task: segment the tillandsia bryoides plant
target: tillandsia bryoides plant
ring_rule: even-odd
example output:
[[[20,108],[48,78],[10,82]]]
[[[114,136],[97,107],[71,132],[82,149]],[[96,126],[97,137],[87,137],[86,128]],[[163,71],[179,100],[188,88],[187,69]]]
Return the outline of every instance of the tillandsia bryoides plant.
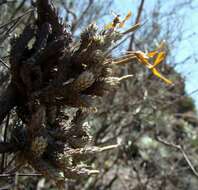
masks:
[[[104,147],[98,147],[90,146],[91,137],[88,124],[84,124],[84,120],[89,112],[95,110],[91,105],[93,97],[102,96],[115,87],[124,79],[131,77],[131,75],[120,77],[113,76],[113,71],[114,65],[118,65],[130,62],[136,60],[145,65],[157,76],[170,84],[171,81],[162,76],[156,69],[156,66],[162,62],[165,56],[161,47],[154,51],[146,54],[140,51],[129,52],[124,56],[114,59],[111,56],[111,48],[113,44],[124,36],[139,28],[140,24],[135,25],[123,33],[116,30],[119,23],[123,24],[128,18],[131,14],[128,14],[126,19],[122,22],[117,15],[111,24],[100,31],[96,24],[90,24],[85,30],[81,32],[79,44],[74,43],[73,37],[67,30],[65,25],[61,23],[57,13],[49,0],[36,0],[37,13],[35,22],[25,27],[21,35],[13,38],[11,42],[10,64],[11,70],[11,81],[7,88],[0,98],[0,121],[2,121],[11,109],[15,108],[18,119],[17,125],[12,129],[10,142],[1,143],[0,152],[16,152],[16,163],[20,166],[28,163],[36,170],[60,184],[64,183],[66,178],[76,178],[93,174],[97,174],[98,170],[89,169],[80,163],[90,155],[117,147],[119,145],[112,145]],[[68,107],[73,107],[77,108],[73,118],[69,118],[67,113]],[[149,63],[150,59],[156,58],[153,64]]]

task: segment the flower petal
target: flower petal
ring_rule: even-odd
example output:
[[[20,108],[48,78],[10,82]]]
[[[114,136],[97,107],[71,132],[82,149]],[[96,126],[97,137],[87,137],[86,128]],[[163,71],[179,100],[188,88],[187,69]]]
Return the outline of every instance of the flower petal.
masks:
[[[165,58],[166,55],[165,52],[160,52],[157,57],[155,61],[154,60],[153,68],[160,64]]]
[[[152,51],[148,53],[147,54],[148,57],[151,58],[153,58],[156,54],[157,56],[158,51],[157,50],[153,50],[155,51]]]
[[[153,74],[164,81],[168,84],[172,84],[172,81],[166,78],[157,71],[157,69],[153,68],[151,70]]]

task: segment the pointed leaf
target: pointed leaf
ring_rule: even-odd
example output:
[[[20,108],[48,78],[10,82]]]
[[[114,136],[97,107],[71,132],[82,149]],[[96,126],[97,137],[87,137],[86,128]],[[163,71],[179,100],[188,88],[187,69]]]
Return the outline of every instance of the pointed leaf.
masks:
[[[141,25],[142,27],[141,23],[138,23],[134,25],[126,31],[121,34],[127,34],[133,32],[139,28]]]

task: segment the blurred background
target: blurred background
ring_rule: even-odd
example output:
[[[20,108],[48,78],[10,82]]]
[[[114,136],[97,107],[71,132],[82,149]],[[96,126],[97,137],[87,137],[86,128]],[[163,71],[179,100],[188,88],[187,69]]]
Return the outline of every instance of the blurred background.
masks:
[[[119,31],[125,30],[136,23],[143,23],[142,27],[114,46],[112,56],[116,57],[130,50],[151,51],[164,42],[167,55],[165,61],[159,67],[161,73],[175,83],[171,86],[167,85],[153,75],[143,66],[135,62],[121,67],[116,70],[118,75],[133,74],[133,79],[123,82],[120,88],[102,99],[98,99],[94,102],[99,112],[91,115],[87,120],[92,127],[90,131],[93,136],[93,144],[100,146],[117,143],[122,144],[119,148],[89,159],[88,163],[100,169],[100,174],[86,179],[68,181],[65,188],[70,190],[87,189],[94,189],[101,190],[110,189],[119,190],[123,189],[138,190],[197,190],[198,184],[198,119],[197,115],[198,97],[198,70],[197,63],[198,57],[197,50],[198,36],[197,32],[198,26],[198,0],[113,0],[54,0],[54,5],[57,9],[60,17],[75,38],[77,44],[80,32],[91,23],[95,22],[101,29],[113,20],[115,14],[119,14],[122,19],[131,11],[132,16]],[[1,60],[0,71],[0,91],[5,88],[9,80],[9,69],[5,66],[9,64],[9,41],[15,34],[19,34],[27,23],[32,22],[34,12],[26,12],[30,9],[34,9],[34,1],[24,0],[0,0],[0,56]],[[14,182],[17,189],[57,189],[53,182],[36,175],[24,175],[34,173],[33,169],[28,166],[21,169],[17,178],[13,176],[0,176],[0,189],[10,189],[9,184]],[[1,159],[6,156],[7,164],[15,155],[1,155]],[[5,128],[1,127],[1,139],[5,138]],[[14,166],[13,160],[9,165]]]

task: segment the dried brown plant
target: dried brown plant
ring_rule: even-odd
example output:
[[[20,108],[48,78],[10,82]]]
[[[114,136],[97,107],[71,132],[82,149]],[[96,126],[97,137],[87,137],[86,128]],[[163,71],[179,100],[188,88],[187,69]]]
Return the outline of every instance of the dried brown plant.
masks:
[[[126,56],[115,59],[111,58],[111,46],[125,35],[137,29],[141,24],[137,24],[123,33],[118,32],[115,27],[99,30],[96,24],[91,24],[82,32],[78,43],[74,43],[74,40],[67,28],[59,19],[56,11],[52,4],[49,0],[37,0],[36,4],[37,12],[36,21],[26,26],[20,36],[14,37],[11,41],[11,52],[10,57],[11,81],[7,88],[0,98],[0,106],[1,106],[0,119],[1,123],[6,116],[15,106],[18,120],[18,123],[12,131],[10,142],[6,143],[1,143],[0,152],[15,152],[17,164],[22,166],[28,163],[36,170],[47,177],[55,180],[58,185],[63,184],[66,178],[77,178],[93,174],[97,174],[98,170],[92,169],[81,164],[83,160],[94,154],[117,147],[119,145],[112,145],[105,147],[94,147],[90,145],[91,139],[89,132],[89,125],[83,122],[87,115],[95,110],[91,103],[93,98],[98,96],[102,96],[117,86],[124,79],[131,77],[131,75],[120,77],[113,76],[115,66],[136,59],[147,66],[151,69],[155,69],[155,62],[153,66],[148,62],[148,58],[141,52],[132,52]],[[68,107],[75,107],[74,118],[70,118],[67,113]]]

